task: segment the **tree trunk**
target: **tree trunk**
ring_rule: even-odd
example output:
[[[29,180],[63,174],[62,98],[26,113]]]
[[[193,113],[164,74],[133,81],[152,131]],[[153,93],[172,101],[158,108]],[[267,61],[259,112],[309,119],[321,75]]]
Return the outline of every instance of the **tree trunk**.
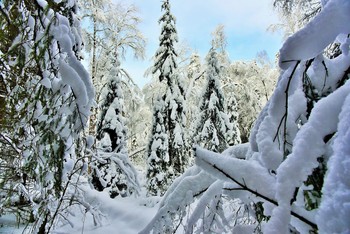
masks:
[[[94,13],[93,20],[93,40],[92,57],[91,72],[92,80],[94,87],[97,87],[96,74],[96,58],[97,38],[97,25],[95,15]],[[96,124],[97,114],[97,108],[95,107],[93,107],[91,111],[91,113],[89,121],[89,135],[95,136],[96,134],[95,128]]]

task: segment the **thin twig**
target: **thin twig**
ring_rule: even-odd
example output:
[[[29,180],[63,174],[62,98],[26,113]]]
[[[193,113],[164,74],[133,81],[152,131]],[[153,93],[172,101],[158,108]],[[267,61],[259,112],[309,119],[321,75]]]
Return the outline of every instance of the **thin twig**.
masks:
[[[262,194],[257,191],[250,188],[243,183],[240,182],[218,167],[214,164],[213,167],[214,168],[233,181],[241,187],[242,187],[242,190],[248,191],[256,196],[261,198],[277,206],[278,206],[278,202]],[[301,221],[307,224],[313,228],[317,230],[318,228],[316,224],[302,216],[292,211],[291,210],[291,215],[295,217]],[[233,189],[236,190],[237,190],[237,188]],[[225,190],[229,190],[231,189],[227,189]]]
[[[297,68],[300,62],[300,60],[298,60],[295,65],[293,70],[289,78],[285,92],[285,113],[284,130],[284,136],[283,151],[284,159],[285,159],[287,155],[286,154],[287,135],[287,126],[288,110],[289,104],[288,106],[288,101],[289,89],[292,79]]]

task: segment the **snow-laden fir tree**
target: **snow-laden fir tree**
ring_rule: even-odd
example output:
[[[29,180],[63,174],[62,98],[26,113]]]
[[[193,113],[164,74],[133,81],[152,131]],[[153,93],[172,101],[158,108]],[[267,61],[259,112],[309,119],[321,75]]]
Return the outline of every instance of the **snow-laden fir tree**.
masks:
[[[154,103],[154,111],[152,129],[150,140],[147,150],[148,154],[147,163],[147,175],[148,181],[147,186],[149,194],[154,196],[161,195],[167,188],[170,182],[169,174],[173,174],[166,171],[172,169],[169,164],[168,141],[168,137],[164,123],[164,106],[165,108],[164,102],[161,97]]]
[[[225,91],[230,88],[230,92],[226,92],[225,108],[227,108],[227,112],[226,112],[229,116],[230,121],[233,125],[234,136],[229,145],[241,143],[241,135],[239,130],[238,117],[239,116],[238,112],[236,96],[237,94],[233,84],[228,85],[226,81],[230,79],[229,75],[229,69],[231,64],[227,50],[226,52],[227,42],[227,38],[224,29],[224,25],[219,24],[212,33],[212,48],[216,50],[217,54],[216,55],[220,72],[220,82],[223,87],[224,85],[222,92],[225,96]]]
[[[239,131],[237,127],[237,123],[232,124],[227,113],[225,98],[221,88],[220,80],[222,77],[221,71],[217,56],[217,52],[212,48],[209,52],[207,58],[207,63],[206,74],[207,82],[204,88],[199,105],[200,111],[198,119],[197,119],[193,138],[194,142],[202,146],[215,152],[221,152],[228,147],[230,143],[239,145],[240,141]]]
[[[165,93],[160,94],[164,104],[164,124],[166,133],[168,136],[168,147],[166,150],[169,156],[169,164],[165,171],[167,178],[172,178],[183,173],[188,161],[188,157],[186,154],[186,139],[184,130],[185,126],[185,114],[184,91],[180,77],[177,73],[177,54],[175,50],[175,45],[178,40],[175,24],[175,18],[171,13],[169,0],[165,0],[160,8],[165,12],[158,22],[161,24],[161,32],[159,46],[154,57],[154,64],[152,68],[152,73],[156,75],[161,83],[162,82],[166,86]],[[147,151],[147,157],[150,157],[151,152]]]
[[[229,138],[228,144],[231,146],[232,145],[236,145],[242,143],[241,140],[239,125],[238,120],[239,122],[239,114],[237,105],[237,101],[234,93],[233,95],[229,96],[227,103],[227,111],[229,119],[229,121],[232,125],[232,134]]]
[[[82,26],[83,31],[85,48],[89,56],[88,57],[92,79],[96,92],[96,102],[100,104],[101,92],[105,83],[105,77],[109,74],[108,65],[113,58],[113,52],[117,49],[119,56],[119,60],[123,65],[123,60],[127,59],[126,54],[132,53],[136,59],[143,59],[145,52],[145,40],[139,29],[139,25],[141,21],[137,9],[135,5],[120,1],[102,0],[87,0],[80,3],[80,14],[83,23]],[[125,117],[129,120],[125,123],[128,129],[128,136],[127,140],[128,144],[129,157],[139,161],[143,161],[144,151],[147,145],[149,124],[151,120],[151,114],[149,109],[144,103],[142,92],[126,69],[121,65],[120,70],[123,75],[122,84],[123,94],[129,98],[124,99],[124,109]],[[98,107],[96,106],[92,111],[89,123],[89,134],[95,135]]]
[[[124,196],[128,196],[135,192],[138,192],[139,188],[136,171],[129,160],[127,145],[127,129],[125,125],[124,110],[124,99],[121,80],[122,74],[120,70],[120,64],[117,53],[114,53],[115,56],[109,64],[109,74],[106,79],[105,87],[102,93],[99,116],[97,122],[97,154],[92,164],[92,177],[91,182],[95,188],[100,191],[107,190],[111,198],[113,198],[119,195]]]
[[[230,142],[229,141],[230,145],[235,145],[241,143],[241,135],[239,130],[238,115],[237,101],[236,96],[237,94],[235,89],[230,87],[236,86],[230,82],[232,84],[227,85],[227,80],[230,80],[230,72],[229,74],[231,64],[230,60],[229,55],[226,50],[227,44],[227,38],[225,32],[225,28],[223,24],[219,24],[212,33],[213,40],[212,41],[212,48],[216,50],[217,54],[216,56],[218,61],[218,67],[220,71],[220,81],[221,85],[226,87],[221,92],[225,94],[226,89],[231,88],[230,92],[226,92],[226,96],[227,112],[226,112],[229,116],[230,121],[233,125],[233,135]]]
[[[84,147],[79,145],[79,139],[83,138],[81,134],[86,124],[94,98],[94,91],[89,75],[79,60],[82,45],[79,20],[76,16],[77,7],[76,1],[4,1],[0,2],[2,31],[0,36],[1,52],[1,80],[5,85],[8,96],[6,100],[6,106],[14,108],[9,110],[9,116],[13,115],[12,131],[5,131],[7,142],[16,152],[15,158],[20,160],[17,165],[16,174],[22,179],[14,184],[9,184],[12,180],[1,181],[8,192],[7,198],[1,201],[0,207],[12,209],[18,205],[20,209],[29,211],[35,222],[27,227],[34,233],[49,233],[60,222],[68,222],[72,213],[71,206],[78,205],[83,206],[85,210],[94,214],[94,209],[84,200],[83,193],[79,184],[79,178],[86,173],[87,165],[84,153]]]

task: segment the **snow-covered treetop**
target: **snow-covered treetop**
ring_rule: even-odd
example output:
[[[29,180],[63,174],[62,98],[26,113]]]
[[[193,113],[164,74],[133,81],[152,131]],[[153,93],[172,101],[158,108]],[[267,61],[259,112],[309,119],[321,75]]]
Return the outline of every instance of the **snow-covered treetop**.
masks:
[[[224,29],[225,29],[223,24],[219,24],[212,33],[213,40],[212,41],[212,47],[219,50],[220,52],[224,52],[226,48],[227,44],[227,38],[225,34]]]
[[[152,69],[152,73],[156,73],[159,72],[159,81],[166,79],[168,84],[170,84],[170,77],[177,67],[177,61],[176,63],[177,54],[175,50],[175,45],[178,41],[177,32],[175,26],[176,21],[175,17],[171,14],[170,9],[170,5],[169,0],[165,0],[162,5],[161,9],[165,12],[161,18],[158,20],[161,25],[161,34],[159,40],[160,42],[159,47],[154,57],[155,61],[154,67]]]
[[[206,74],[208,81],[208,89],[212,91],[210,92],[214,92],[217,97],[217,101],[216,105],[218,109],[223,110],[224,110],[225,107],[223,103],[224,98],[223,91],[222,93],[220,86],[221,88],[220,80],[222,77],[220,66],[217,56],[217,53],[212,47],[206,59],[207,63],[207,67]]]

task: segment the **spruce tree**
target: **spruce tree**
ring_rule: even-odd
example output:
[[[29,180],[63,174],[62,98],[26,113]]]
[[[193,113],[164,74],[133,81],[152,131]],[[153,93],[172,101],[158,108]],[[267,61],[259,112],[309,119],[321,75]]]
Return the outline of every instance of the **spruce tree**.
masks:
[[[165,12],[158,22],[162,25],[159,46],[154,57],[154,65],[152,68],[152,72],[158,77],[159,81],[166,85],[166,91],[161,97],[164,103],[164,125],[166,133],[168,137],[168,148],[166,150],[169,156],[169,161],[165,170],[166,176],[168,178],[172,178],[181,174],[184,170],[187,164],[188,160],[186,153],[186,139],[184,130],[185,126],[185,115],[184,92],[180,76],[177,73],[177,54],[175,49],[175,45],[178,41],[177,32],[175,26],[175,18],[171,13],[169,0],[164,0],[161,9]],[[149,150],[146,156],[151,157],[151,153]]]
[[[168,138],[164,122],[164,113],[165,103],[160,97],[155,103],[154,110],[152,130],[150,142],[149,141],[147,152],[148,152],[147,167],[147,174],[148,182],[147,186],[149,194],[154,196],[161,195],[166,190],[170,180],[168,176],[171,172],[166,172],[169,168]]]
[[[139,190],[139,186],[137,178],[136,172],[129,159],[127,145],[127,129],[125,125],[124,110],[124,98],[121,80],[120,64],[118,60],[117,53],[115,53],[114,57],[109,65],[110,74],[107,78],[106,86],[102,93],[99,117],[97,121],[97,152],[96,161],[94,161],[92,167],[93,169],[91,181],[96,190],[103,191],[106,187],[111,199],[119,195],[123,196],[127,196]]]
[[[241,135],[240,133],[238,119],[239,121],[239,116],[237,104],[237,100],[234,94],[234,93],[228,98],[227,105],[227,112],[229,117],[229,121],[232,125],[232,132],[230,132],[229,140],[228,143],[230,146],[233,145],[237,145],[242,143],[241,139]]]
[[[216,152],[221,152],[229,146],[230,142],[239,143],[239,136],[237,127],[233,129],[234,125],[231,123],[227,112],[226,105],[224,96],[220,86],[221,73],[220,66],[218,61],[217,54],[212,47],[207,57],[207,69],[206,71],[207,83],[205,87],[199,104],[200,112],[198,120],[197,120],[193,138],[195,142],[203,147]]]

